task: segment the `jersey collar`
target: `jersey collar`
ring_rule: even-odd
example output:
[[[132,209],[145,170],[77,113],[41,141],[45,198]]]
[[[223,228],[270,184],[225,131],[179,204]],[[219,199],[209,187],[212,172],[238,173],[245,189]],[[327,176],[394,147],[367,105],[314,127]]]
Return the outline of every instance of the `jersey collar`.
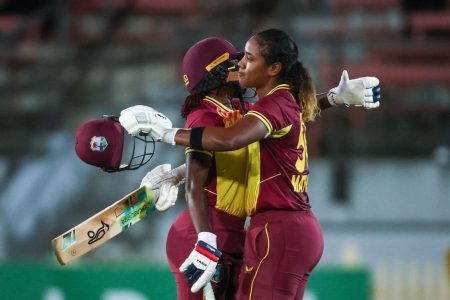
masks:
[[[269,95],[270,95],[279,90],[286,89],[286,90],[290,90],[289,85],[287,84],[281,84],[279,85],[278,85],[271,90],[270,90],[266,96]]]
[[[205,98],[203,100],[211,103],[216,106],[217,106],[222,109],[230,112],[234,110],[230,108],[222,103],[218,100],[213,98],[214,97],[209,96],[205,96]]]

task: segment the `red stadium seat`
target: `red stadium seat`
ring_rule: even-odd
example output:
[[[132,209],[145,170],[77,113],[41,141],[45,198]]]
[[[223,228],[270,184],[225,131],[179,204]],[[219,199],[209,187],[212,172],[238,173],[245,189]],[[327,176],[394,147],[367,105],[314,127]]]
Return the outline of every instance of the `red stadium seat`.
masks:
[[[415,12],[410,14],[409,19],[409,23],[412,35],[416,38],[423,38],[429,33],[438,32],[450,36],[450,11],[439,11],[435,12]]]

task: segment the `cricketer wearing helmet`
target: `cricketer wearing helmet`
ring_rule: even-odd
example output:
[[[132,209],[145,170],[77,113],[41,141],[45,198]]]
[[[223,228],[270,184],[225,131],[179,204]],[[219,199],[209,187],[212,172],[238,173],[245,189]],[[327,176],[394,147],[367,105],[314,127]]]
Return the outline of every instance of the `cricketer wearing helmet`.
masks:
[[[246,216],[244,201],[248,184],[248,173],[245,167],[250,153],[250,147],[227,152],[200,151],[188,146],[185,150],[186,156],[186,198],[188,206],[176,219],[170,229],[167,240],[167,254],[170,266],[176,279],[178,299],[202,299],[202,294],[197,292],[208,282],[215,273],[213,288],[217,299],[233,299],[237,288],[238,275],[241,269],[244,240],[244,224]],[[213,37],[202,40],[192,46],[186,53],[183,59],[183,79],[189,94],[182,106],[181,115],[186,119],[185,128],[200,126],[216,126],[225,127],[230,126],[243,115],[249,105],[242,102],[239,85],[230,75],[237,70],[237,62],[242,55],[232,44],[222,38]]]
[[[195,248],[181,267],[185,274],[193,285],[191,290],[195,292],[205,285],[214,274],[214,269],[221,254],[218,249],[224,250],[220,247],[216,247],[221,238],[212,233],[211,225],[195,219],[203,219],[192,211],[202,211],[201,204],[196,209],[191,209],[192,221],[198,235]],[[373,108],[378,106],[379,95],[378,80],[372,77],[368,77],[349,80],[346,70],[344,71],[339,86],[331,90],[325,99],[327,103],[321,108],[342,104],[353,106],[362,106],[366,108]],[[120,122],[127,130],[131,134],[143,133],[152,135],[155,139],[174,144],[174,137],[176,130],[166,126],[157,120],[158,112],[151,108],[139,106],[126,109],[121,112]],[[208,109],[207,104],[221,104],[215,102],[211,95],[200,95],[206,91],[199,87],[205,86],[207,90],[213,86],[215,79],[199,83],[185,72],[184,80],[191,94],[183,106],[184,112],[189,114],[186,127],[216,126],[227,127],[226,122],[219,124],[213,122],[205,115],[200,114],[194,118],[196,112],[204,108]],[[225,168],[231,165],[237,165],[247,173],[243,175],[247,180],[247,188],[244,198],[246,202],[240,201],[241,207],[235,211],[244,210],[246,203],[254,203],[254,196],[247,191],[255,189],[251,185],[257,181],[251,179],[255,174],[247,160],[247,164],[233,162],[225,164]],[[203,78],[211,79],[212,70],[230,57],[230,53],[220,53],[200,69],[205,73]],[[217,160],[217,152],[199,151],[193,147],[188,147],[186,151],[194,161],[200,156],[210,156]],[[228,116],[229,126],[233,124],[233,120],[239,118],[233,118],[233,113],[224,114],[221,105],[217,105],[220,109],[215,108],[217,115]],[[196,203],[208,203],[208,201],[194,201],[200,194],[191,193],[192,198],[190,200],[188,191],[188,204],[196,208]],[[144,113],[148,115],[147,122],[140,123],[136,114]],[[219,197],[216,192],[216,197],[214,206],[216,210]],[[182,277],[177,277],[177,284],[183,281]],[[251,144],[247,149],[247,153],[252,153]],[[233,179],[239,182],[239,178],[235,174]],[[198,57],[199,62],[206,55]],[[170,244],[168,240],[168,254],[170,258],[169,248]],[[203,172],[195,172],[196,177]],[[205,51],[212,48],[205,46]],[[186,227],[186,222],[179,229]],[[194,102],[197,106],[192,109]],[[188,171],[189,169],[189,158],[188,156]],[[216,165],[216,170],[221,170]],[[191,186],[197,187],[198,183]],[[190,184],[188,179],[188,190]],[[189,116],[192,116],[191,122]],[[185,57],[189,54],[189,50]]]
[[[190,130],[163,128],[164,124],[156,122],[150,125],[149,134],[158,140],[172,144],[176,143],[196,149],[215,150],[234,150],[246,145],[258,144],[257,148],[260,155],[256,155],[255,165],[257,170],[253,173],[254,163],[248,163],[250,177],[249,186],[256,182],[255,186],[247,189],[256,192],[246,194],[247,213],[255,216],[250,225],[249,244],[246,248],[246,268],[241,272],[240,299],[255,292],[258,298],[271,300],[271,295],[283,295],[290,299],[297,296],[302,297],[307,276],[321,258],[321,233],[317,222],[310,209],[305,185],[296,177],[308,179],[306,145],[303,145],[304,133],[303,117],[313,120],[316,113],[317,102],[308,72],[298,60],[297,46],[284,32],[277,30],[263,32],[249,39],[246,46],[246,55],[239,65],[243,68],[239,73],[239,80],[244,86],[255,87],[260,99],[248,114],[229,128],[195,127]],[[342,94],[347,95],[342,102],[351,105],[357,104],[370,108],[366,103],[366,82],[378,84],[378,80],[355,79],[352,83],[344,71],[339,87],[329,93],[329,105],[339,104]],[[202,244],[191,253],[202,259],[194,261],[193,274],[198,273],[200,278],[194,282],[194,286],[201,281],[205,274],[212,276],[208,268],[216,262],[218,254],[215,249]],[[284,235],[275,235],[278,229],[285,233],[293,227],[288,224],[294,224],[298,232],[292,232],[295,247],[289,248],[293,243],[275,242],[273,252],[270,240],[283,241]],[[126,128],[133,128],[133,122],[128,109],[121,112],[121,124]],[[369,104],[376,103],[376,86],[371,86],[369,92],[373,95],[367,95]],[[273,278],[281,261],[290,261],[282,267],[283,277]],[[287,246],[294,255],[287,256],[287,260],[283,259],[283,250]],[[345,93],[352,90],[361,96],[356,102],[348,101],[356,93]],[[257,244],[258,236],[262,244],[255,250],[253,246]],[[257,46],[270,44],[269,50]],[[307,228],[302,225],[303,220],[312,226]],[[271,279],[266,284],[261,278]],[[284,218],[289,218],[288,222],[282,222]],[[302,256],[302,252],[311,254]],[[263,268],[259,268],[264,260]],[[283,43],[278,45],[280,39]],[[258,201],[254,201],[255,195]]]

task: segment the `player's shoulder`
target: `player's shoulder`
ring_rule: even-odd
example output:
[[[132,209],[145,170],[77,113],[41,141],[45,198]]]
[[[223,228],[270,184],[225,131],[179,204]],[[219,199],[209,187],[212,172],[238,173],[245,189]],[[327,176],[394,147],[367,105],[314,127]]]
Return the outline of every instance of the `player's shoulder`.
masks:
[[[291,92],[287,89],[280,89],[272,93],[260,98],[255,104],[266,106],[279,106],[283,107],[284,105],[292,103],[292,105],[296,103],[295,99]]]
[[[199,107],[195,109],[187,116],[185,127],[188,128],[202,126],[223,126],[223,121],[221,117],[214,111],[208,108],[203,107]]]

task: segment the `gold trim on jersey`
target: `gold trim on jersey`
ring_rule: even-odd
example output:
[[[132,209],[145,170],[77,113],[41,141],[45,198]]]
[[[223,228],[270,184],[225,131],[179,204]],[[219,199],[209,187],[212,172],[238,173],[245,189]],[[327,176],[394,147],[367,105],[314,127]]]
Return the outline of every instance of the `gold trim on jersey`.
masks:
[[[217,193],[214,192],[206,188],[204,188],[205,191],[212,194],[217,196]]]
[[[247,146],[249,153],[247,164],[247,187],[245,199],[245,209],[247,216],[253,215],[256,210],[257,202],[259,194],[260,186],[260,172],[261,168],[260,151],[260,145],[259,140]]]
[[[307,192],[308,188],[308,183],[309,177],[307,174],[303,175],[308,168],[308,154],[306,136],[306,127],[302,119],[302,113],[299,114],[300,127],[299,136],[297,145],[297,149],[303,148],[303,155],[298,157],[295,163],[295,167],[299,174],[293,174],[291,177],[291,183],[295,192]]]
[[[252,298],[253,285],[259,270],[264,260],[268,257],[270,250],[270,239],[268,231],[268,223],[266,223],[265,226],[265,232],[267,240],[267,248],[265,256],[264,256],[258,264],[258,266],[253,277],[250,287],[249,300],[253,299]]]
[[[260,182],[260,184],[267,181],[272,179],[276,177],[281,175],[281,173],[279,173],[277,174],[272,176],[265,179]]]
[[[211,157],[213,156],[213,152],[204,150],[199,150],[191,148],[186,148],[185,153],[186,154],[194,152],[199,153],[205,154]]]
[[[264,115],[259,112],[255,111],[250,111],[245,115],[252,115],[256,117],[261,120],[266,127],[267,127],[269,135],[270,134],[271,134],[273,130],[273,128],[270,122]]]
[[[290,131],[292,127],[292,124],[291,124],[279,130],[273,131],[271,135],[270,133],[270,137],[275,138],[279,138],[284,136],[288,134]]]
[[[288,84],[281,84],[279,85],[278,85],[271,90],[270,90],[266,96],[269,95],[273,94],[274,92],[278,90],[285,89],[290,90],[290,88]]]
[[[233,111],[233,109],[225,105],[218,100],[213,98],[209,96],[205,96],[205,98],[203,100],[211,103],[215,105],[220,107],[220,108],[229,112]]]
[[[302,132],[306,130],[306,126],[305,128],[303,127],[304,125],[302,117],[302,112],[300,112],[299,115],[299,123],[301,127],[300,129],[298,141],[297,148],[298,150],[300,147],[304,142],[302,139],[302,136],[304,132]]]

